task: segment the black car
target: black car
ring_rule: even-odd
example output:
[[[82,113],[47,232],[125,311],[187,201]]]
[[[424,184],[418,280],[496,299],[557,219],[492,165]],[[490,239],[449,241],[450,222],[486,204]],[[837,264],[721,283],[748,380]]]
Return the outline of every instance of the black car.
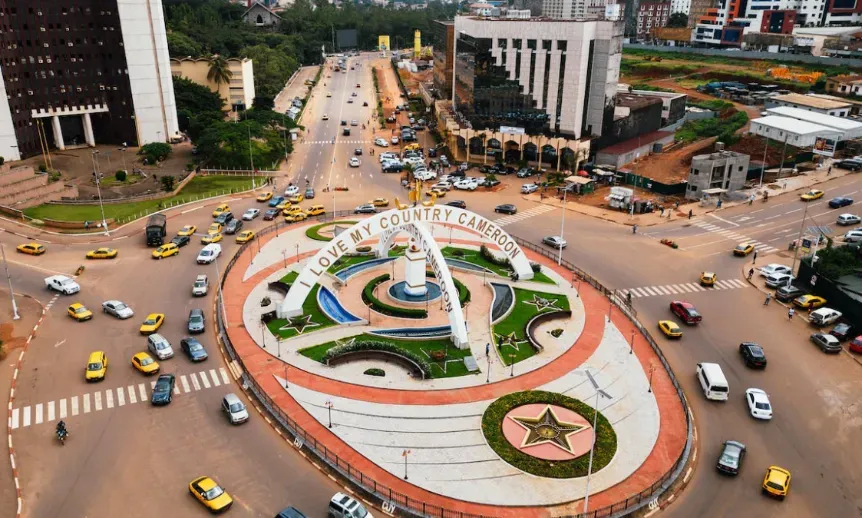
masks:
[[[735,441],[730,440],[724,442],[716,467],[720,472],[731,475],[737,475],[742,465],[746,450],[745,444]]]
[[[360,148],[356,148],[354,151],[354,155],[359,156],[363,155],[363,150]]]
[[[385,120],[389,123],[392,123],[396,121],[396,118],[394,116],[390,116]]]
[[[830,332],[831,335],[835,337],[840,341],[843,341],[855,336],[855,331],[851,325],[843,322],[836,325]]]
[[[451,172],[449,176],[457,178],[462,178],[466,177],[466,171],[459,169],[458,170]]]
[[[437,156],[437,152],[436,148],[430,148],[428,151],[428,156],[431,158],[433,158]]]
[[[219,224],[224,226],[234,219],[232,212],[228,211],[223,213],[216,217],[214,221]]]
[[[775,299],[779,301],[786,302],[792,300],[800,296],[805,294],[802,289],[792,285],[779,288],[775,293]]]
[[[505,167],[505,168],[502,174],[506,174],[507,175],[512,174],[516,174],[517,172],[515,168],[511,167]]]
[[[267,221],[274,220],[274,218],[282,211],[278,209],[268,209],[264,214],[263,219]]]
[[[188,236],[175,236],[175,237],[171,239],[171,242],[175,244],[180,248],[186,246],[190,241],[190,237]]]
[[[227,224],[224,229],[224,234],[234,234],[241,230],[243,226],[243,221],[240,219],[231,219]]]
[[[340,123],[341,126],[347,126],[347,121],[345,120],[341,120]]]
[[[461,200],[454,200],[447,203],[446,204],[446,205],[456,207],[462,209],[466,209],[467,207],[465,202]]]
[[[835,166],[839,168],[848,170],[853,171],[859,171],[862,167],[862,161],[852,160],[843,160],[836,163]]]
[[[491,188],[502,183],[498,180],[490,180],[484,179],[481,183],[481,185],[487,188]]]
[[[342,131],[343,136],[350,136],[351,133],[350,128],[346,127],[344,128],[343,129],[343,133]]]
[[[172,374],[161,374],[158,378],[153,389],[151,400],[152,405],[168,405],[171,401],[175,383],[175,376]]]
[[[306,515],[301,512],[294,507],[291,506],[283,510],[278,513],[275,518],[307,518]]]
[[[746,366],[752,368],[765,369],[767,362],[764,350],[757,344],[750,342],[744,342],[740,344],[739,349],[740,354]]]
[[[192,337],[186,337],[181,340],[181,347],[184,353],[188,356],[191,361],[196,362],[207,360],[208,355],[202,344],[196,339]]]
[[[517,213],[517,207],[512,204],[503,204],[495,207],[494,212],[507,214],[511,215]]]
[[[853,204],[853,199],[848,197],[836,197],[829,201],[828,204],[830,208],[839,208],[847,206]]]

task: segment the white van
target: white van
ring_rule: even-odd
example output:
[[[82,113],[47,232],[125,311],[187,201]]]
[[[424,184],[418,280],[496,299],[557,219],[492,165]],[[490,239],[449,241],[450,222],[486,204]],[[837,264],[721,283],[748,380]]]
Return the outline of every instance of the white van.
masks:
[[[719,365],[714,363],[708,363],[704,362],[697,364],[696,376],[702,388],[707,399],[719,401],[727,401],[729,393],[729,385]]]

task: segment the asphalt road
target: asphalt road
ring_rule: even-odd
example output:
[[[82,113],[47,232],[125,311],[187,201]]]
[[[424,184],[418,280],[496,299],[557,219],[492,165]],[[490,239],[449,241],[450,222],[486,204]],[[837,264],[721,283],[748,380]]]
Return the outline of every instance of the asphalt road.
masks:
[[[702,325],[685,329],[681,341],[659,341],[688,395],[698,430],[697,464],[688,487],[663,514],[678,516],[860,516],[859,442],[862,438],[859,365],[846,354],[825,356],[807,340],[811,329],[800,319],[788,323],[783,307],[762,307],[763,294],[752,287],[636,298],[634,304],[646,326],[671,316],[667,304],[676,297],[692,302],[705,317]],[[217,409],[222,395],[239,387],[221,385],[180,394],[166,409],[128,403],[68,419],[72,436],[64,448],[55,443],[52,423],[35,424],[13,431],[29,516],[115,516],[189,515],[202,511],[186,492],[187,482],[202,473],[216,477],[238,501],[231,514],[263,517],[291,503],[312,516],[324,516],[326,501],[338,487],[285,444],[254,411],[250,423],[232,428]],[[117,261],[87,262],[80,296],[59,297],[28,353],[15,406],[56,403],[73,396],[148,383],[127,364],[133,353],[145,349],[145,340],[136,330],[147,312],[166,312],[165,336],[177,347],[190,308],[204,307],[212,325],[211,297],[194,300],[189,292],[196,273],[207,273],[214,283],[217,266],[196,266],[197,238],[176,257],[153,261],[139,231],[110,244],[121,251]],[[787,247],[787,227],[797,232],[806,209],[816,225],[829,225],[837,214],[849,210],[828,211],[821,201],[803,204],[790,194],[762,203],[731,208],[700,218],[719,231],[676,220],[633,236],[629,228],[567,212],[563,232],[570,245],[562,254],[613,289],[695,283],[700,270],[714,270],[722,280],[741,280],[744,260],[730,256],[739,234],[780,250]],[[345,74],[326,71],[302,120],[309,132],[298,143],[280,190],[291,180],[314,186],[325,209],[345,210],[378,196],[404,196],[399,175],[382,175],[377,158],[367,155],[373,136],[370,128],[352,127],[351,137],[341,137],[340,120],[373,121],[372,55],[352,60],[361,65]],[[471,210],[504,222],[510,233],[535,241],[560,232],[562,211],[522,200],[517,188],[528,181],[504,176],[505,188],[498,192],[451,193],[441,201],[464,199]],[[95,244],[51,245],[47,255],[35,258],[13,255],[10,270],[18,290],[51,301],[41,280],[53,271],[68,273],[84,262],[83,254]],[[695,363],[710,360],[721,364],[732,388],[728,403],[706,402],[694,378]],[[66,304],[80,300],[93,310],[112,297],[131,304],[137,315],[124,323],[98,313],[91,322],[76,323],[64,315]],[[718,475],[713,468],[722,440],[737,439],[749,447],[741,475],[733,479]],[[760,481],[768,465],[778,464],[793,471],[791,495],[783,503],[760,496]],[[198,367],[180,355],[163,363],[165,371],[187,376],[225,367],[210,327],[202,340],[211,354],[207,363]],[[750,386],[768,391],[776,413],[771,423],[750,418],[742,394]],[[763,372],[745,369],[736,352],[740,341],[758,341],[767,351],[770,366]],[[88,352],[104,348],[111,362],[106,382],[87,385],[82,374]],[[206,229],[214,202],[169,219],[170,234],[187,223]],[[857,191],[862,183],[858,175],[829,181],[824,199]],[[493,213],[494,205],[515,202],[520,214],[509,219]],[[229,201],[235,214],[259,205],[251,197]],[[364,149],[360,168],[346,167],[356,147]],[[682,247],[676,251],[658,243],[660,237],[676,238]],[[10,247],[22,239],[0,232],[0,241]],[[347,185],[350,191],[322,193],[324,186]],[[230,239],[223,242],[225,259],[238,247]],[[128,506],[130,493],[145,505]],[[266,223],[258,219],[245,228],[258,229]]]

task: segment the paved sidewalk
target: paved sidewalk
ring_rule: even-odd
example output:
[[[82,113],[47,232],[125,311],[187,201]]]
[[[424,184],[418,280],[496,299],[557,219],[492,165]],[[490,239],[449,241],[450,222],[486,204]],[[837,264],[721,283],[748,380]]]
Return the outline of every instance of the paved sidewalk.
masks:
[[[284,375],[284,365],[259,347],[243,328],[243,307],[246,295],[260,280],[254,276],[244,283],[238,273],[227,276],[225,290],[225,307],[231,340],[249,373],[269,396],[304,429],[356,470],[393,490],[420,501],[458,511],[505,517],[524,517],[557,515],[578,511],[576,504],[551,509],[532,507],[513,508],[471,503],[445,497],[415,486],[377,465],[342,441],[317,419],[308,413],[283,388],[277,378]],[[448,405],[493,399],[508,393],[540,386],[563,378],[593,355],[603,337],[608,305],[605,298],[586,283],[582,283],[580,294],[587,312],[584,329],[574,345],[556,361],[527,374],[495,383],[455,390],[402,391],[361,386],[342,381],[326,379],[300,369],[290,369],[288,382],[310,390],[361,401],[400,405]],[[670,469],[684,447],[686,439],[685,418],[681,404],[667,374],[647,343],[641,339],[635,339],[632,348],[645,373],[652,366],[659,366],[653,374],[652,387],[661,416],[661,425],[658,439],[646,460],[628,479],[591,497],[591,507],[595,509],[618,502],[645,489]],[[631,323],[617,311],[611,310],[611,318],[623,337],[629,337],[633,330]],[[554,263],[525,250],[529,259],[556,270],[565,278],[569,273],[557,268]],[[237,272],[242,272],[249,264],[252,252],[249,248],[237,261]],[[272,236],[264,236],[264,242]]]

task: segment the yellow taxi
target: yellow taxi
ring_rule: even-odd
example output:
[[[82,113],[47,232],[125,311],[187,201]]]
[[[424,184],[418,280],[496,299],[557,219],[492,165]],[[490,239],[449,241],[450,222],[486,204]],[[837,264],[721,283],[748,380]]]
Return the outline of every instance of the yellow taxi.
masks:
[[[432,194],[436,195],[437,198],[441,198],[445,196],[447,192],[446,190],[442,189],[435,188],[428,191],[426,193],[427,196],[431,196]]]
[[[212,235],[217,234],[222,232],[223,228],[223,226],[219,223],[212,223],[209,227],[207,231],[207,234]]]
[[[131,364],[138,371],[147,375],[153,375],[158,373],[160,369],[160,365],[146,352],[139,352],[132,357]]]
[[[216,243],[223,239],[223,233],[216,233],[214,234],[209,234],[205,236],[201,239],[201,243],[205,244]]]
[[[303,221],[307,219],[307,214],[303,212],[292,212],[284,215],[284,221],[288,223],[298,222]]]
[[[240,232],[235,239],[236,243],[246,243],[254,239],[255,235],[254,231],[248,230]]]
[[[824,197],[824,191],[816,189],[813,189],[799,196],[802,201],[810,201],[818,199]]]
[[[72,318],[78,321],[85,321],[91,319],[93,315],[91,311],[84,306],[83,304],[79,303],[72,303],[67,309],[67,314]]]
[[[149,314],[145,320],[140,327],[140,333],[148,335],[156,332],[160,328],[163,323],[165,319],[165,314]]]
[[[313,205],[304,212],[309,216],[316,216],[324,214],[325,212],[323,205]]]
[[[376,198],[371,202],[370,202],[373,206],[378,207],[384,207],[388,206],[390,202],[387,198]]]
[[[270,200],[273,196],[273,192],[264,192],[260,194],[259,194],[256,199],[259,202],[266,202]]]
[[[42,255],[47,251],[46,247],[40,244],[31,242],[19,245],[16,248],[17,252],[26,254],[31,255]]]
[[[807,294],[808,295],[803,295],[794,299],[793,304],[801,308],[809,308],[814,309],[818,308],[822,306],[826,303],[826,299],[818,296]]]
[[[737,245],[733,250],[733,255],[738,256],[746,256],[751,253],[754,249],[754,244],[748,242],[744,242]]]
[[[215,218],[226,212],[230,211],[228,204],[219,204],[214,210],[211,217]]]
[[[289,202],[292,204],[296,204],[300,203],[304,201],[304,195],[301,193],[297,193],[289,198]]]
[[[292,214],[303,213],[303,211],[301,207],[297,206],[287,206],[289,207],[285,207],[282,211],[282,214],[286,216]]]
[[[275,209],[279,210],[283,210],[289,207],[292,205],[290,200],[286,199],[280,203],[275,206]]]
[[[702,272],[700,278],[700,284],[706,286],[714,286],[717,279],[717,274],[710,272]]]
[[[229,494],[222,488],[210,477],[203,476],[195,479],[189,483],[189,492],[203,505],[212,512],[220,512],[225,511],[232,506],[233,501]]]
[[[85,371],[85,377],[86,381],[93,381],[104,380],[108,364],[108,360],[104,351],[97,351],[90,353]]]
[[[104,247],[87,252],[86,257],[88,259],[112,259],[117,257],[118,253],[116,249]]]
[[[658,325],[659,329],[668,337],[674,338],[678,338],[682,336],[682,332],[679,326],[675,322],[667,320],[659,320]]]
[[[762,483],[762,491],[767,494],[783,500],[789,492],[791,477],[791,473],[787,470],[778,466],[773,465],[767,469]]]
[[[178,237],[179,236],[190,236],[194,234],[197,228],[195,225],[187,225],[183,227],[177,232]]]
[[[178,255],[179,251],[179,247],[174,243],[167,243],[157,248],[157,249],[152,252],[152,257],[158,259],[169,257],[174,255]]]

